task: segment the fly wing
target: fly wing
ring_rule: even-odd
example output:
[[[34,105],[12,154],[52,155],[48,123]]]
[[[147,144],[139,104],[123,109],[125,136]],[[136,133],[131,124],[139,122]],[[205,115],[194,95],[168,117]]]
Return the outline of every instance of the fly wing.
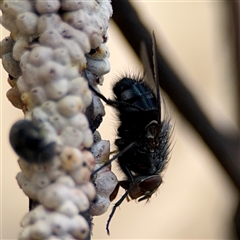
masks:
[[[156,90],[155,89],[156,84],[155,83],[153,74],[149,58],[146,46],[147,45],[143,42],[141,42],[140,49],[140,58],[142,62],[144,71],[144,79],[147,85],[154,89],[154,94]]]
[[[158,121],[160,124],[161,120],[161,97],[160,90],[159,77],[157,65],[157,48],[155,36],[154,32],[153,31],[152,40],[152,48],[153,54],[152,58],[153,64],[153,72],[152,70],[148,54],[147,49],[145,43],[142,42],[140,48],[140,57],[143,65],[144,71],[144,79],[146,83],[152,90],[156,97],[158,106],[159,106],[159,117]]]
[[[153,51],[153,60],[154,76],[154,80],[156,85],[157,93],[157,100],[159,107],[159,123],[161,120],[161,99],[160,88],[160,84],[159,82],[160,80],[158,72],[157,59],[157,47],[156,40],[154,32],[153,33],[152,37]]]

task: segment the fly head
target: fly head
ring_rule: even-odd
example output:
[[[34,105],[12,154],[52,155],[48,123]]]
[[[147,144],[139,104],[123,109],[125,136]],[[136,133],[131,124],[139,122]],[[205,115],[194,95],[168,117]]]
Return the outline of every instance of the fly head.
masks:
[[[136,200],[138,199],[138,202],[145,200],[149,200],[151,197],[153,193],[155,193],[158,188],[161,184],[162,183],[162,179],[160,175],[154,175],[150,176],[138,176],[134,177],[134,180],[132,184],[129,180],[124,180],[119,182],[119,185],[126,190],[130,191],[128,193],[128,194],[131,199]]]

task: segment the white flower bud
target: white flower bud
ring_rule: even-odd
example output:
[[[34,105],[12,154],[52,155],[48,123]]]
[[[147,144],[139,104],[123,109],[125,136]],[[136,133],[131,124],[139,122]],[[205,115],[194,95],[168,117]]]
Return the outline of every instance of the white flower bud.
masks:
[[[47,30],[40,36],[39,41],[42,45],[50,47],[54,49],[58,48],[63,47],[65,46],[63,42],[63,40],[61,36],[58,32],[57,30],[51,29],[52,30]]]
[[[58,133],[61,133],[67,124],[67,120],[61,115],[59,114],[55,114],[51,116],[50,116],[49,120],[50,122],[55,128]]]
[[[23,92],[27,92],[28,90],[28,86],[26,82],[22,76],[21,75],[18,79],[17,83],[17,87],[20,92],[22,93]]]
[[[64,13],[62,16],[64,21],[66,22],[75,28],[79,30],[83,30],[85,26],[87,21],[88,21],[88,17],[84,10],[80,10],[82,9],[74,11]]]
[[[70,84],[69,89],[69,93],[73,94],[74,95],[82,95],[86,92],[89,91],[88,87],[88,83],[85,79],[81,77],[76,77],[78,78],[75,78],[69,82]]]
[[[52,235],[45,239],[46,240],[63,240],[64,239],[63,236],[58,237],[54,235]],[[66,239],[72,240],[70,237]],[[64,234],[64,236],[65,236],[65,235]]]
[[[36,33],[37,31],[38,21],[38,17],[35,13],[31,12],[25,12],[23,13],[18,15],[16,22],[18,28],[22,35],[32,35]]]
[[[18,237],[19,240],[30,240],[31,238],[30,234],[31,226],[26,226],[20,233]]]
[[[92,101],[92,92],[91,91],[87,91],[83,96],[83,103],[86,109],[91,103]]]
[[[32,12],[33,10],[32,4],[31,1],[24,0],[20,1],[4,0],[2,11],[6,14],[11,16],[14,17],[15,17],[20,14],[26,12]]]
[[[93,105],[94,107],[94,118],[98,116],[99,115],[104,116],[105,114],[105,110],[103,105],[100,99],[95,95],[93,95],[92,98]]]
[[[26,65],[28,62],[29,57],[30,55],[30,51],[27,51],[23,53],[23,56],[22,54],[20,61],[21,59],[20,66],[22,71],[25,71],[26,69]]]
[[[91,204],[91,215],[94,216],[98,216],[104,214],[107,210],[110,204],[110,202],[109,198],[104,197],[99,195],[97,198],[97,202]]]
[[[43,220],[40,220],[38,221],[32,225],[29,227],[31,227],[30,229],[30,233],[31,237],[38,240],[38,239],[41,240],[46,238],[51,235],[52,231],[51,227],[48,222]]]
[[[43,173],[43,172],[41,173],[35,173],[32,179],[32,182],[39,188],[43,188],[47,187],[50,183],[50,179],[49,178],[46,174],[47,173]]]
[[[84,137],[83,132],[77,129],[70,126],[67,126],[63,131],[61,135],[61,138],[64,145],[74,147],[80,147],[83,143]]]
[[[79,45],[84,53],[89,53],[91,49],[89,40],[87,34],[85,32],[77,30],[74,29],[75,39],[76,41]]]
[[[40,35],[44,33],[46,30],[55,29],[57,28],[62,21],[59,15],[57,14],[44,14],[40,16],[38,22],[38,32]]]
[[[36,87],[31,89],[31,93],[32,99],[35,105],[40,105],[46,101],[47,100],[45,91],[44,91],[43,87]]]
[[[91,147],[93,143],[93,139],[92,132],[90,129],[86,129],[83,133],[83,145],[85,148],[89,148]]]
[[[69,117],[71,117],[75,115],[80,111],[83,109],[83,103],[81,98],[77,96],[69,95],[59,100],[58,105],[58,109],[60,113],[64,116]]]
[[[63,22],[58,26],[58,30],[62,37],[66,39],[69,39],[73,41],[78,44],[78,45],[84,53],[89,53],[90,51],[90,46],[87,35],[82,31],[76,29],[70,25],[64,22]]]
[[[23,78],[24,78],[26,82],[29,86],[31,88],[37,85],[40,81],[39,76],[38,78],[38,74],[39,68],[32,65],[28,63],[25,65],[25,69],[21,72],[23,72]]]
[[[43,125],[42,123],[41,127],[45,132],[46,136],[45,139],[46,143],[53,142],[58,142],[58,140],[56,130],[51,123],[47,122],[43,122]]]
[[[64,74],[65,68],[61,65],[53,61],[47,61],[46,63],[39,68],[38,69],[38,75],[41,80],[46,83],[50,82],[51,81],[62,79]]]
[[[13,48],[13,57],[16,61],[20,61],[22,55],[26,52],[28,47],[29,47],[29,45],[26,38],[24,37],[19,38],[16,42]]]
[[[88,35],[90,43],[91,49],[95,49],[99,47],[102,44],[103,40],[101,31],[97,31],[91,27],[85,27],[84,30],[87,35]]]
[[[102,173],[97,175],[97,177],[94,182],[96,188],[97,194],[105,197],[109,198],[110,194],[111,195],[115,188],[118,182],[117,178],[116,177],[112,172],[108,170],[109,171],[102,172]]]
[[[9,31],[11,32],[11,36],[13,39],[14,40],[16,39],[18,34],[18,30],[15,22],[15,17],[9,16],[11,15],[4,14],[0,17],[0,21],[1,25]]]
[[[81,166],[83,162],[83,155],[78,149],[71,147],[65,147],[63,150],[63,151],[60,156],[62,168],[68,171],[70,171],[75,169]]]
[[[97,75],[101,75],[100,76],[105,74],[109,72],[110,70],[110,65],[108,59],[106,58],[102,60],[96,60],[89,58],[88,57],[87,64],[87,69],[91,71]]]
[[[35,200],[37,199],[37,190],[38,190],[31,182],[26,179],[25,178],[22,172],[21,172],[17,174],[16,178],[19,186],[28,197]]]
[[[79,211],[77,207],[72,201],[68,200],[66,201],[61,205],[60,206],[57,210],[58,212],[63,214],[69,217],[72,217],[78,214]]]
[[[54,81],[50,81],[50,82],[46,84],[46,93],[49,99],[53,100],[57,100],[61,98],[67,94],[68,90],[69,83],[68,83],[67,79],[60,79],[62,80]]]
[[[32,214],[32,212],[28,212],[23,218],[20,225],[24,228],[33,223]]]
[[[57,12],[59,10],[60,6],[60,2],[57,0],[46,0],[44,1],[40,0],[36,0],[36,6],[35,4],[36,9],[39,14],[43,14]]]
[[[75,11],[79,9],[83,8],[85,3],[84,3],[81,1],[76,1],[62,0],[61,5],[61,9],[64,11]]]
[[[52,59],[52,56],[53,52],[51,48],[43,46],[37,45],[31,50],[29,57],[29,62],[35,66],[38,67],[45,63],[47,61]],[[22,62],[22,59],[21,60]]]
[[[21,226],[24,227],[25,224],[27,224],[27,218],[29,218],[30,224],[37,222],[39,220],[44,220],[48,217],[47,216],[49,213],[45,207],[41,205],[39,205],[31,211],[29,212],[25,215],[26,219],[26,220],[23,221],[25,222],[21,222]]]
[[[101,9],[99,7],[99,2],[101,1],[88,1],[87,4],[84,5],[84,9],[89,13],[94,12],[96,12],[96,16],[97,15],[100,13]]]
[[[37,107],[33,109],[32,113],[31,118],[34,124],[38,125],[36,126],[40,126],[45,122],[47,122],[49,118],[47,114],[39,107]]]
[[[76,185],[72,178],[71,177],[66,175],[67,176],[62,176],[57,179],[56,183],[62,184],[69,187],[75,187]]]
[[[91,151],[95,159],[97,165],[98,164],[103,164],[107,161],[109,160],[110,148],[110,142],[105,140],[102,140],[96,143],[92,146]],[[97,169],[100,166],[96,166]]]
[[[68,51],[66,48],[58,48],[54,50],[53,53],[53,59],[60,64],[64,66],[65,66],[71,63],[71,60],[68,54],[67,55]]]
[[[89,233],[89,227],[87,222],[82,216],[78,215],[71,219],[71,228],[70,233],[75,237],[79,239],[85,239]]]
[[[57,106],[56,102],[52,101],[47,101],[43,103],[41,107],[47,114],[51,116],[57,113]]]
[[[91,173],[91,171],[86,167],[80,167],[82,168],[78,168],[73,170],[69,172],[70,174],[73,178],[77,184],[81,184],[85,182],[89,181]]]
[[[85,163],[86,163],[88,168],[89,168],[92,172],[95,166],[95,160],[92,153],[91,152],[87,150],[84,150],[82,151]]]
[[[67,71],[65,71],[64,76],[66,78],[70,80],[71,79],[73,79],[79,77],[79,70],[78,66],[69,66]]]
[[[66,199],[68,199],[69,190],[63,185],[59,184],[52,184],[47,187],[43,189],[38,192],[38,198],[41,203],[46,207],[48,208],[55,209],[59,207]]]
[[[80,130],[85,130],[89,128],[89,123],[86,117],[83,113],[80,112],[78,113],[69,119],[69,122],[71,126]]]
[[[78,67],[79,65],[79,69],[85,69],[86,67],[86,60],[84,52],[81,49],[77,43],[73,41],[68,39],[64,39],[64,43],[66,48],[67,48],[71,58],[73,65],[77,64]]]
[[[71,224],[70,219],[68,217],[56,212],[54,212],[49,216],[50,224],[52,231],[55,235],[60,236],[65,234],[68,233],[71,227],[70,224]]]
[[[48,176],[51,181],[56,181],[60,178],[66,175],[65,171],[56,169],[54,170],[48,171]]]
[[[82,184],[79,186],[78,187],[80,190],[84,192],[90,201],[93,201],[96,197],[96,191],[94,186],[91,182],[87,182],[83,184]]]

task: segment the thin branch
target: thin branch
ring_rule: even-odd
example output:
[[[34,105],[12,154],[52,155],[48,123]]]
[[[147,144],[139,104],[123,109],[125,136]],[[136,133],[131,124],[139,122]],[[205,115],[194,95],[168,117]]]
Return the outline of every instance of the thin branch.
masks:
[[[234,0],[232,1],[231,2],[231,6],[232,8],[230,14],[233,14],[235,38],[235,50],[236,54],[237,78],[236,82],[237,104],[239,110],[240,104],[240,3],[238,0]],[[238,122],[240,128],[240,111],[238,111]]]
[[[178,109],[186,119],[194,128],[219,161],[230,177],[236,187],[240,190],[240,171],[239,146],[240,146],[238,133],[236,133],[230,137],[224,136],[215,130],[208,120],[199,106],[193,95],[188,88],[184,85],[179,77],[171,68],[167,63],[162,54],[159,51],[157,55],[158,65],[158,70],[161,75],[160,85],[164,89]],[[147,47],[148,53],[152,54],[152,40],[151,36],[140,20],[137,14],[127,0],[112,0],[112,3],[114,11],[113,19],[120,29],[127,40],[134,50],[137,55],[140,56],[140,43],[144,41]]]
[[[233,24],[234,26],[235,40],[235,44],[234,48],[236,53],[236,65],[237,69],[236,88],[237,102],[238,110],[240,107],[240,5],[239,1],[235,0],[234,0],[232,1],[231,2],[231,9],[229,13],[233,15],[234,20]],[[239,198],[239,202],[237,210],[235,216],[235,222],[236,230],[239,240],[240,238],[240,195]],[[240,111],[238,111],[238,116],[237,114],[238,120],[238,125],[240,128]]]

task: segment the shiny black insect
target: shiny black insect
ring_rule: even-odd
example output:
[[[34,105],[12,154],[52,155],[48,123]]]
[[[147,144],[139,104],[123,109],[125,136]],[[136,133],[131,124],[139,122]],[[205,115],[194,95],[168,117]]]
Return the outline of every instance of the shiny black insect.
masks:
[[[48,143],[45,142],[45,138],[46,132],[42,129],[34,125],[31,121],[25,120],[18,120],[12,127],[10,131],[9,138],[11,146],[18,155],[29,163],[34,164],[40,164],[45,163],[53,159],[53,158],[56,153],[56,143],[52,142]]]
[[[119,182],[117,187],[110,198],[113,200],[117,194],[119,185],[127,191],[114,206],[107,222],[106,231],[109,235],[109,224],[118,206],[122,203],[125,198],[138,199],[138,201],[149,200],[154,192],[158,189],[162,182],[162,178],[160,174],[165,167],[168,161],[170,142],[171,131],[170,118],[162,115],[161,98],[160,94],[159,81],[156,66],[156,47],[155,38],[153,37],[153,51],[154,79],[151,72],[149,61],[145,61],[145,76],[136,78],[132,77],[125,77],[120,80],[113,86],[114,100],[106,99],[103,95],[99,93],[90,86],[93,92],[109,105],[115,108],[119,117],[120,125],[118,128],[118,136],[114,143],[118,149],[119,153],[94,172],[94,174],[107,165],[108,165],[117,158],[121,171],[125,174],[126,179]],[[144,46],[143,53],[147,54]]]

